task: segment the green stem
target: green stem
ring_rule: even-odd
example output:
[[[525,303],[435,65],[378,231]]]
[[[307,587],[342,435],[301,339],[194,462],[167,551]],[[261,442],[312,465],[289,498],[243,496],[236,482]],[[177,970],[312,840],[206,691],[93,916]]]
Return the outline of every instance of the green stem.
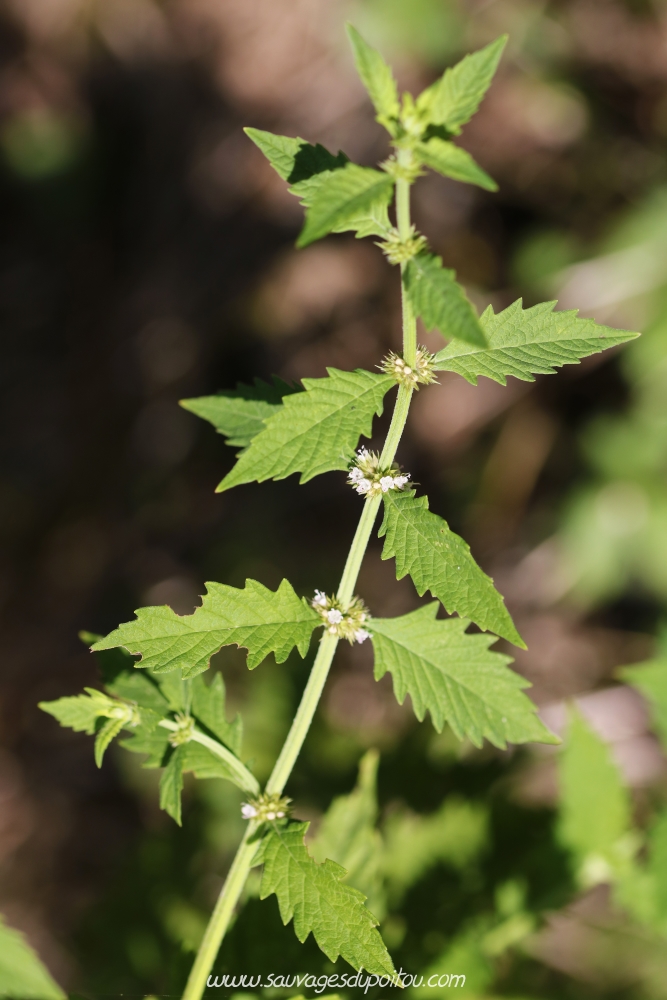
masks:
[[[242,763],[237,757],[222,744],[195,729],[190,737],[191,741],[196,742],[204,746],[225,762],[232,772],[243,790],[250,795],[255,796],[260,793],[260,786],[256,778]],[[161,727],[175,732],[180,728],[178,724],[164,718],[157,724]]]
[[[200,1000],[232,913],[238,901],[254,857],[256,845],[247,843],[255,827],[251,822],[240,845],[212,915],[189,977],[182,1000]],[[286,739],[266,786],[266,794],[281,794],[289,778],[307,735],[320,699],[339,640],[337,636],[324,632],[300,703]],[[345,606],[352,598],[360,569],[381,502],[380,496],[366,499],[340,582],[337,597]],[[392,465],[406,423],[413,389],[400,385],[389,430],[381,456],[381,466]],[[402,285],[403,357],[408,364],[414,364],[416,348],[416,321]],[[397,227],[403,240],[410,236],[410,182],[399,178],[396,184]]]
[[[183,995],[183,1000],[200,1000],[205,988],[223,938],[246,881],[257,847],[257,842],[249,840],[258,828],[256,823],[250,822],[235,856],[210,919],[189,976]]]

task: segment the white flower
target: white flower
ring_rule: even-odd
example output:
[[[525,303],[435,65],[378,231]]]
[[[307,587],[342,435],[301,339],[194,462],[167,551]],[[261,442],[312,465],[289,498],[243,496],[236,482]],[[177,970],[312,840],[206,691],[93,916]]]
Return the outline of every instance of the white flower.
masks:
[[[326,617],[330,624],[335,625],[340,623],[343,619],[343,614],[338,608],[332,608],[327,612]]]
[[[312,602],[312,606],[318,606],[322,607],[327,605],[327,598],[325,593],[319,590],[315,590],[315,596]]]
[[[348,479],[350,483],[356,483],[365,477],[364,476],[363,472],[359,467],[355,466],[350,470]]]
[[[248,803],[243,803],[241,809],[242,817],[249,820],[257,817],[258,813],[256,807]]]
[[[359,629],[355,632],[354,637],[357,643],[362,643],[370,637],[370,633],[364,629]]]
[[[408,482],[410,478],[410,474],[404,474],[394,477],[394,487],[397,489],[402,490]]]
[[[389,475],[381,478],[380,481],[380,485],[382,492],[386,493],[387,492],[394,487],[394,478]]]
[[[362,478],[355,486],[356,491],[360,494],[366,494],[371,490],[372,486],[372,482],[366,478]]]
[[[363,461],[370,457],[370,453],[366,447],[361,447],[357,452],[357,456],[360,461]]]

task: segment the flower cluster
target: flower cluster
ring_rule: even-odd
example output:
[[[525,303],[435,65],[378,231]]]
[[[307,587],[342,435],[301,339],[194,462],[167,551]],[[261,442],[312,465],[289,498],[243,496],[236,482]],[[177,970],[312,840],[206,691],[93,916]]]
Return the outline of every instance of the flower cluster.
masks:
[[[369,451],[365,448],[361,448],[356,454],[355,462],[351,467],[348,474],[348,484],[352,486],[358,494],[369,496],[374,496],[386,493],[390,490],[402,490],[410,479],[410,473],[401,473],[398,467],[380,468],[380,458],[377,453]]]
[[[276,794],[271,795],[264,793],[256,798],[242,804],[241,811],[243,819],[254,820],[260,822],[273,821],[284,818],[288,815],[291,799],[287,797],[282,797]]]
[[[397,229],[392,229],[385,239],[376,244],[383,252],[391,264],[396,265],[410,260],[427,247],[427,239],[422,235],[418,235],[413,225],[409,235],[406,239],[402,239]]]
[[[435,356],[423,347],[417,349],[414,364],[409,366],[404,359],[392,351],[382,362],[381,370],[395,378],[398,383],[409,388],[419,388],[419,384],[430,384],[436,381],[433,364]]]
[[[311,605],[318,613],[324,622],[326,629],[329,633],[346,639],[351,643],[355,642],[362,643],[369,637],[369,633],[363,626],[368,622],[369,616],[368,610],[360,598],[354,597],[345,608],[335,597],[328,597],[324,592],[316,590]]]
[[[175,718],[178,728],[172,732],[168,738],[170,744],[175,747],[188,743],[192,739],[195,723],[193,718],[189,715],[178,713]]]

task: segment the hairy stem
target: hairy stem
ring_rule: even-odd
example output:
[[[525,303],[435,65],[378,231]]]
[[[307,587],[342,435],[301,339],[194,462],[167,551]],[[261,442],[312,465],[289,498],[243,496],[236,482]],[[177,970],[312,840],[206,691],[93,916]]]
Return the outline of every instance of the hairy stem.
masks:
[[[200,1000],[229,923],[246,881],[258,843],[250,840],[258,825],[250,822],[235,856],[208,924],[188,979],[182,1000]]]
[[[200,1000],[232,913],[237,903],[251,867],[256,847],[248,841],[255,826],[251,823],[239,848],[217,902],[188,980],[182,1000]],[[289,732],[266,786],[267,794],[282,794],[303,745],[317,708],[339,640],[337,636],[324,632],[304,693]],[[336,595],[343,605],[352,599],[360,569],[381,502],[380,496],[366,499]],[[390,426],[381,456],[381,466],[389,466],[393,462],[406,423],[413,389],[400,385]],[[414,364],[416,349],[416,322],[402,283],[403,356],[408,364]],[[410,236],[410,182],[398,178],[396,186],[397,227],[403,240]]]

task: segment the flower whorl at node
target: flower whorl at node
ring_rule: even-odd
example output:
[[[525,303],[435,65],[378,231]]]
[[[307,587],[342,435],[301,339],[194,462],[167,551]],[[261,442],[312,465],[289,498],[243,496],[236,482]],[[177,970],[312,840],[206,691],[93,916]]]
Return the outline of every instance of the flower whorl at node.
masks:
[[[178,728],[172,732],[168,738],[169,743],[175,747],[182,745],[191,741],[194,732],[195,722],[193,718],[186,714],[177,713],[175,720]]]
[[[362,644],[369,636],[369,632],[363,627],[369,618],[369,612],[362,600],[355,596],[345,608],[334,596],[329,597],[322,591],[316,590],[311,605],[321,617],[327,632],[347,640],[351,643],[357,642]]]
[[[265,793],[242,804],[241,811],[243,819],[254,820],[260,822],[273,821],[284,818],[289,815],[289,807],[292,800],[287,797],[282,797],[277,794],[271,795]]]
[[[385,240],[375,243],[384,253],[391,264],[397,265],[412,259],[427,246],[427,239],[422,235],[418,235],[413,225],[409,235],[406,239],[402,239],[397,229],[392,229]]]
[[[361,495],[372,497],[386,493],[390,490],[402,490],[411,478],[409,473],[401,473],[399,467],[379,468],[380,457],[377,453],[369,451],[365,448],[361,448],[356,454],[355,462],[350,468],[347,482]]]
[[[382,371],[396,379],[398,383],[408,388],[414,388],[418,390],[420,384],[433,384],[436,380],[433,367],[435,358],[425,347],[419,347],[416,352],[414,365],[409,366],[402,357],[392,351],[383,361],[380,367]]]

